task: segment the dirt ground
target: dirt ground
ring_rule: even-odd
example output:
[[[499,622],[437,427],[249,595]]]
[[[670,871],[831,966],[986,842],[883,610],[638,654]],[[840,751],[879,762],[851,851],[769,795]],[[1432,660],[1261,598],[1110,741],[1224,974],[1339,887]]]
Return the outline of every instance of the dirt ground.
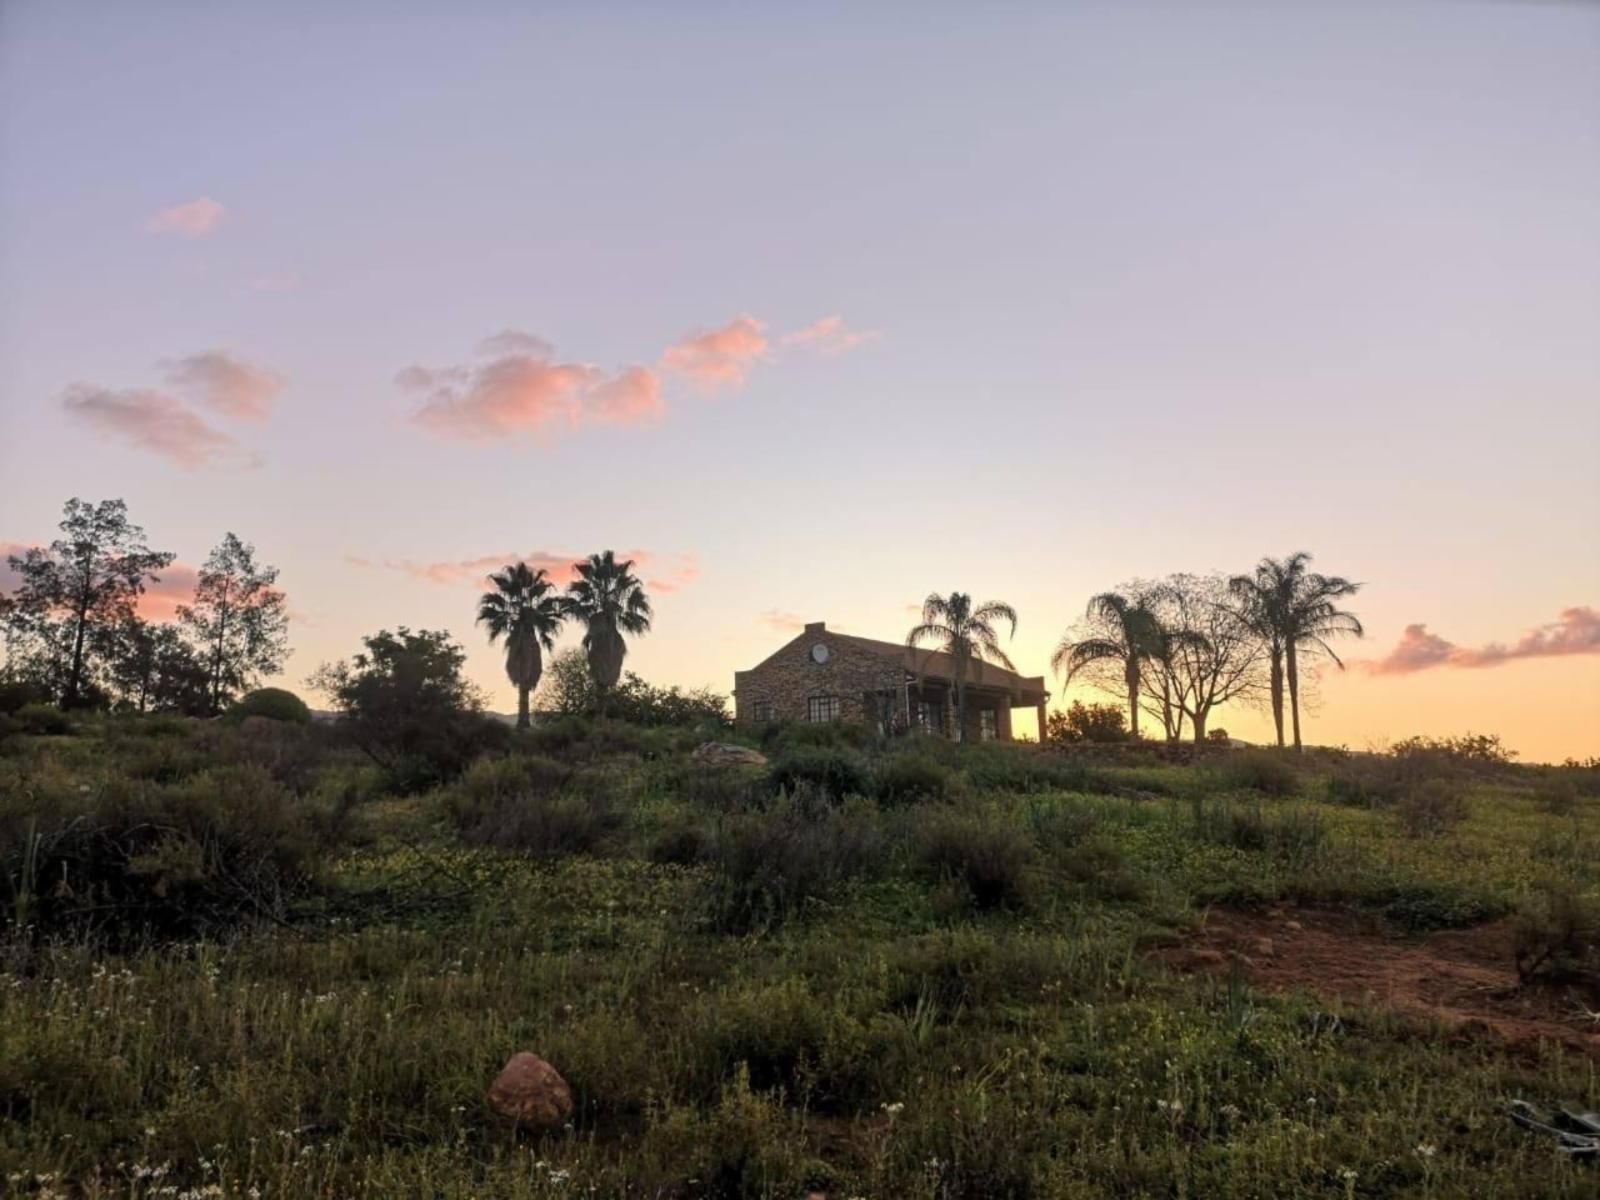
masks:
[[[1426,1021],[1436,1021],[1463,1036],[1481,1036],[1528,1048],[1541,1041],[1555,1041],[1600,1059],[1600,998],[1569,985],[1521,985],[1514,967],[1511,929],[1508,921],[1405,939],[1386,933],[1376,921],[1345,911],[1280,908],[1261,913],[1211,910],[1199,932],[1185,943],[1156,950],[1155,957],[1174,969],[1228,976],[1238,967],[1254,987],[1269,992],[1303,993],[1372,1005]]]

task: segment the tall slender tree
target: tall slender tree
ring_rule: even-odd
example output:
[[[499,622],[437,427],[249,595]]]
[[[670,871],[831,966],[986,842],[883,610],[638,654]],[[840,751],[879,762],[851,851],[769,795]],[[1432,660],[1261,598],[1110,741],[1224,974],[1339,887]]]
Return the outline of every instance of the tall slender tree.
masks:
[[[1357,616],[1339,608],[1337,602],[1358,592],[1361,585],[1341,577],[1310,572],[1311,554],[1301,551],[1280,560],[1264,557],[1251,576],[1237,576],[1230,580],[1230,588],[1245,601],[1246,611],[1256,630],[1267,640],[1272,662],[1272,698],[1279,745],[1283,744],[1283,686],[1286,681],[1295,751],[1303,750],[1299,705],[1299,660],[1302,653],[1311,656],[1324,654],[1342,669],[1343,663],[1328,641],[1336,636],[1363,636],[1364,630]]]
[[[912,648],[928,643],[951,658],[955,695],[956,741],[966,741],[965,700],[966,674],[972,662],[992,661],[1009,669],[1015,668],[1000,645],[996,625],[1002,621],[1009,623],[1011,636],[1015,634],[1017,615],[1010,605],[995,600],[975,606],[969,594],[953,591],[948,597],[932,592],[924,601],[920,622],[907,634],[906,645]]]
[[[564,603],[542,569],[533,570],[524,562],[512,563],[489,577],[492,589],[479,596],[477,623],[485,625],[491,645],[503,638],[506,651],[505,667],[508,678],[518,691],[518,728],[530,727],[529,696],[538,685],[543,672],[542,649],[554,653],[554,639],[567,614]]]
[[[1051,668],[1068,682],[1095,663],[1116,663],[1120,671],[1128,702],[1130,735],[1139,738],[1140,694],[1146,667],[1169,652],[1169,638],[1144,595],[1107,592],[1093,596],[1087,607],[1084,627],[1076,635],[1070,630],[1063,636],[1051,658]]]
[[[178,619],[194,639],[207,672],[210,712],[218,714],[239,691],[251,686],[258,677],[279,672],[287,655],[287,619],[285,595],[276,588],[277,568],[256,562],[254,548],[229,532],[209,556],[201,569],[193,602],[178,609]]]
[[[35,548],[7,558],[10,566],[22,579],[12,599],[15,617],[36,633],[59,633],[43,640],[64,650],[59,671],[50,673],[59,679],[58,699],[65,708],[82,701],[99,657],[114,641],[114,631],[130,620],[147,583],[159,582],[159,572],[173,562],[173,554],[149,550],[143,529],[128,520],[126,503],[116,499],[93,504],[74,497],[66,503],[59,527],[63,535],[45,549]]]
[[[653,613],[643,584],[633,572],[633,560],[617,561],[613,551],[607,550],[576,564],[577,576],[568,587],[564,603],[567,613],[585,625],[583,644],[595,686],[599,709],[603,715],[608,709],[609,694],[619,681],[627,649],[625,635],[641,636],[649,631]]]

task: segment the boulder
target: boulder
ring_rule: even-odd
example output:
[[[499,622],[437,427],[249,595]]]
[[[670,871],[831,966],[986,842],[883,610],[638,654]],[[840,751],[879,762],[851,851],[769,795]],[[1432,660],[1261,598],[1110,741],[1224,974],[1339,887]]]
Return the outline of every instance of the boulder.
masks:
[[[707,742],[696,748],[692,753],[691,758],[702,765],[722,767],[745,766],[765,767],[768,763],[768,759],[758,751],[734,744],[718,742]]]
[[[524,1051],[513,1055],[488,1089],[487,1100],[490,1107],[499,1115],[518,1124],[538,1128],[557,1126],[569,1119],[573,1109],[573,1100],[569,1086],[556,1069],[537,1055]]]

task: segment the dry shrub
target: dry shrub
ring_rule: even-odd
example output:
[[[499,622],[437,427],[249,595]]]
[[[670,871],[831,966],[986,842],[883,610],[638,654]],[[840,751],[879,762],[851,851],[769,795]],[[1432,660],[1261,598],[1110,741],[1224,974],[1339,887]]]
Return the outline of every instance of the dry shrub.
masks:
[[[1536,893],[1519,911],[1514,928],[1514,942],[1517,971],[1525,982],[1539,977],[1558,980],[1584,979],[1600,982],[1600,902],[1564,887],[1548,886]]]
[[[1395,813],[1405,834],[1414,837],[1431,837],[1450,833],[1463,822],[1468,814],[1467,801],[1458,786],[1445,779],[1429,778],[1412,785],[1403,791],[1395,804]]]

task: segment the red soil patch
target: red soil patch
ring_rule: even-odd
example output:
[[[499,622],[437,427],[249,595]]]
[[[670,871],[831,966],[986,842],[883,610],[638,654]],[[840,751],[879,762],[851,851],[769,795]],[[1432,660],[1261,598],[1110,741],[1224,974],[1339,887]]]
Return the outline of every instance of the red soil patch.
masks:
[[[1261,914],[1213,910],[1188,944],[1160,949],[1154,957],[1175,969],[1227,976],[1239,965],[1252,986],[1274,993],[1304,992],[1370,1005],[1450,1027],[1462,1035],[1525,1045],[1552,1040],[1600,1059],[1600,1018],[1585,1015],[1600,1006],[1600,998],[1569,987],[1521,984],[1515,971],[1510,923],[1498,922],[1466,930],[1437,932],[1415,940],[1386,936],[1374,922],[1349,912],[1284,908]]]

